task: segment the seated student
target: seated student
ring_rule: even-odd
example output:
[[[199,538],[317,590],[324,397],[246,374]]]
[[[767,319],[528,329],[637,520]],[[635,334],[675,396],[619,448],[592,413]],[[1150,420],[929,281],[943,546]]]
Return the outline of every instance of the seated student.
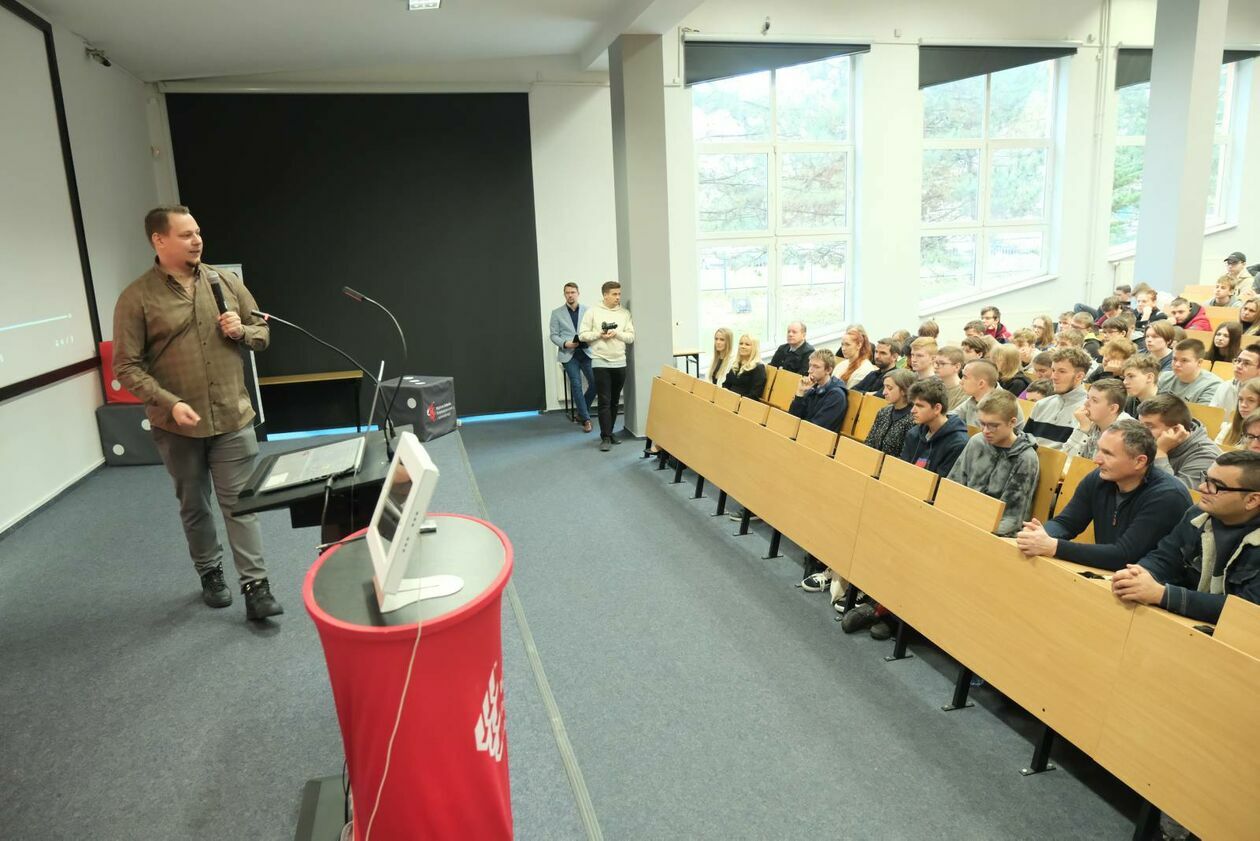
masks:
[[[949,399],[948,411],[952,411],[968,397],[961,384],[960,375],[962,368],[965,363],[963,351],[959,347],[947,346],[938,349],[934,361],[934,368],[936,376],[940,378],[946,389]]]
[[[1034,332],[1026,327],[1014,331],[1010,342],[1019,352],[1021,368],[1028,374],[1032,375],[1032,361],[1038,350],[1036,346],[1036,336]]]
[[[1099,438],[1097,451],[1091,458],[1099,467],[1084,478],[1068,502],[1054,518],[1043,524],[1033,518],[1015,538],[1024,555],[1052,557],[1094,567],[1115,570],[1152,550],[1192,505],[1187,488],[1170,475],[1153,467],[1157,446],[1149,431],[1134,419],[1118,420]],[[1073,541],[1092,521],[1095,536],[1092,543]]]
[[[989,394],[980,402],[978,423],[982,432],[970,438],[948,475],[949,479],[1004,502],[1005,509],[995,533],[1002,536],[1015,535],[1030,517],[1032,502],[1040,474],[1036,442],[1031,435],[1017,431],[1017,401],[1013,394],[999,389]]]
[[[1011,333],[1001,322],[1000,310],[995,306],[985,306],[981,312],[981,320],[984,326],[984,334],[991,336],[999,343],[1003,344],[1008,342],[1011,337]]]
[[[1185,339],[1176,344],[1173,356],[1172,370],[1161,374],[1158,384],[1158,390],[1160,394],[1169,393],[1188,402],[1210,405],[1217,392],[1223,385],[1223,381],[1216,375],[1203,369],[1200,364],[1204,351],[1204,345],[1197,339]]]
[[[872,361],[873,349],[865,329],[859,325],[852,325],[846,329],[841,341],[841,355],[843,362],[838,357],[835,375],[845,383],[847,388],[860,381],[876,369]]]
[[[1096,362],[1101,359],[1100,351],[1101,342],[1096,333],[1094,323],[1087,313],[1075,313],[1072,323],[1074,329],[1080,331],[1083,337],[1081,346]]]
[[[1032,381],[1026,390],[1020,397],[1033,403],[1050,396],[1054,393],[1052,384],[1049,379],[1040,379]]]
[[[1189,509],[1171,532],[1156,547],[1112,576],[1112,592],[1124,601],[1154,605],[1200,622],[1216,623],[1229,594],[1260,604],[1260,490],[1260,452],[1238,451],[1221,454],[1209,468],[1200,487],[1201,498],[1196,507]]]
[[[913,423],[909,399],[909,390],[916,380],[912,372],[904,370],[897,370],[885,374],[883,397],[889,404],[880,409],[864,442],[868,446],[886,453],[898,458],[904,446],[905,438]]]
[[[1073,311],[1066,311],[1061,313],[1058,320],[1058,325],[1056,329],[1056,333],[1069,329],[1073,329],[1072,320],[1073,316],[1077,313]]]
[[[903,329],[899,329],[892,332],[890,336],[896,343],[896,347],[899,357],[896,367],[903,368],[909,367],[909,358],[910,352],[911,334],[907,331]]]
[[[1246,421],[1260,406],[1260,379],[1253,378],[1247,382],[1238,390],[1234,408],[1223,422],[1215,441],[1218,445],[1238,448],[1244,446],[1244,426]]]
[[[964,365],[961,381],[962,387],[968,398],[958,405],[951,413],[959,417],[969,426],[979,426],[979,403],[993,391],[999,388],[998,381],[999,377],[997,368],[988,360],[975,360]],[[1016,409],[1020,427],[1024,422],[1022,410],[1016,403]]]
[[[1157,292],[1153,289],[1147,287],[1135,293],[1137,305],[1134,311],[1137,317],[1136,324],[1137,329],[1144,332],[1151,323],[1168,318],[1167,314],[1161,311],[1157,305]]]
[[[938,348],[935,341],[926,337],[919,337],[910,343],[909,362],[909,367],[919,380],[934,376],[934,361]]]
[[[1207,350],[1204,358],[1210,362],[1233,362],[1241,346],[1242,324],[1237,321],[1223,322],[1214,332],[1211,345]]]
[[[1032,376],[1033,380],[1048,380],[1049,378],[1053,356],[1053,350],[1049,351],[1041,351],[1034,355],[1032,362]]]
[[[1226,274],[1222,276],[1216,281],[1213,295],[1203,304],[1207,306],[1228,307],[1238,306],[1237,287],[1237,279]]]
[[[1037,402],[1025,429],[1035,437],[1039,445],[1061,450],[1077,427],[1076,411],[1085,401],[1087,394],[1081,386],[1091,364],[1088,356],[1081,348],[1069,347],[1054,351],[1050,377],[1055,394]]]
[[[974,320],[967,322],[964,326],[964,338],[979,337],[985,335],[985,323],[980,320]]]
[[[800,378],[795,397],[789,407],[789,413],[806,421],[838,433],[847,409],[847,389],[842,381],[833,376],[835,357],[832,351],[824,349],[811,352],[808,364],[808,373]]]
[[[1221,452],[1220,447],[1214,443],[1200,421],[1192,417],[1185,402],[1171,394],[1160,394],[1138,406],[1138,418],[1155,438],[1157,447],[1156,467],[1172,474],[1192,490],[1200,483],[1209,466]]]
[[[896,341],[891,338],[884,338],[875,343],[872,360],[874,364],[874,369],[849,388],[851,392],[870,393],[882,393],[884,374],[896,369],[899,353],[896,349]]]
[[[1243,336],[1252,336],[1260,334],[1260,301],[1253,298],[1243,302],[1239,311],[1239,323],[1243,326]]]
[[[917,335],[920,337],[927,337],[935,340],[939,338],[939,325],[933,320],[926,320],[919,326]]]
[[[1087,384],[1105,378],[1114,378],[1119,379],[1123,377],[1124,364],[1136,353],[1136,348],[1131,341],[1121,338],[1106,342],[1101,348],[1102,363],[1096,370],[1087,377]]]
[[[1220,279],[1229,278],[1234,284],[1241,297],[1248,298],[1255,296],[1254,280],[1252,273],[1246,265],[1246,257],[1240,252],[1234,251],[1224,259],[1226,267],[1225,272]]]
[[[960,343],[960,347],[963,354],[964,362],[968,362],[985,358],[989,351],[988,342],[981,336],[972,335],[964,338]]]
[[[1098,311],[1094,316],[1093,324],[1095,329],[1099,329],[1105,321],[1118,317],[1124,306],[1119,296],[1112,295],[1104,299]]]
[[[732,329],[720,326],[715,332],[713,339],[713,348],[708,376],[710,382],[716,385],[722,382],[731,366],[734,356],[734,339]]]
[[[944,476],[952,468],[968,439],[966,424],[956,416],[948,415],[946,410],[947,398],[944,386],[938,378],[932,377],[915,383],[909,390],[913,428],[907,433],[900,459]]]
[[[1124,317],[1119,316],[1107,319],[1098,327],[1097,333],[1104,346],[1107,342],[1118,339],[1128,339],[1130,334],[1129,327],[1127,321]]]
[[[1225,384],[1217,393],[1211,405],[1231,411],[1235,407],[1240,386],[1260,375],[1260,347],[1253,345],[1239,349],[1232,361],[1234,377],[1232,381]]]
[[[1166,319],[1154,323],[1148,326],[1145,333],[1145,352],[1151,355],[1160,365],[1160,371],[1170,371],[1172,363],[1172,346],[1177,342],[1175,325]]]
[[[770,364],[777,368],[801,375],[806,375],[808,368],[808,359],[814,348],[806,339],[807,328],[803,322],[793,321],[787,325],[786,343],[778,347],[772,357]]]
[[[760,399],[764,391],[767,378],[766,366],[760,361],[759,341],[745,333],[740,338],[735,356],[722,384],[723,388],[754,399]]]
[[[1240,444],[1242,448],[1255,452],[1260,452],[1260,410],[1251,412],[1243,422],[1244,433],[1240,438]]]
[[[1150,354],[1137,354],[1125,362],[1123,369],[1123,382],[1128,396],[1124,405],[1124,412],[1132,417],[1137,417],[1138,407],[1141,403],[1154,397],[1158,392],[1157,386],[1160,369],[1159,363]]]
[[[1173,300],[1169,306],[1169,314],[1172,321],[1185,330],[1192,330],[1211,331],[1211,326],[1206,313],[1200,305],[1189,301],[1179,296]]]
[[[1035,336],[1034,344],[1038,352],[1048,350],[1054,346],[1054,335],[1055,327],[1054,320],[1048,315],[1042,315],[1032,318],[1031,329]]]
[[[1068,440],[1063,449],[1070,456],[1093,459],[1100,436],[1118,420],[1135,420],[1123,410],[1126,394],[1124,386],[1120,380],[1106,377],[1088,386],[1086,402],[1076,411],[1076,419],[1079,425]]]
[[[1019,349],[1010,344],[998,346],[991,351],[990,360],[997,370],[998,374],[998,386],[1016,396],[1020,395],[1027,387],[1031,379],[1023,370]]]

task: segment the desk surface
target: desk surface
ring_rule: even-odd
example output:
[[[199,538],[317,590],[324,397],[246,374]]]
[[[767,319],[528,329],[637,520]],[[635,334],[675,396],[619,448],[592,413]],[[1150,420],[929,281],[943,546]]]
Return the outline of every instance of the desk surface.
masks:
[[[364,372],[357,370],[339,371],[259,377],[258,381],[261,386],[347,380],[362,379]]]

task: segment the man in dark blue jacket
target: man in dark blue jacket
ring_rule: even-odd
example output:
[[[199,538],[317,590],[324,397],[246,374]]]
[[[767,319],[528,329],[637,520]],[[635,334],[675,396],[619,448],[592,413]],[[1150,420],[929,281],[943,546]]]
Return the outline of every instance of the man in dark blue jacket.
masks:
[[[796,390],[796,395],[789,408],[790,414],[816,425],[838,433],[847,410],[847,389],[843,381],[832,376],[835,365],[835,356],[831,350],[814,350],[810,355],[807,374],[801,377]]]
[[[913,426],[907,434],[900,458],[943,476],[947,476],[967,443],[969,437],[966,425],[959,417],[947,415],[948,393],[940,378],[933,376],[914,383],[908,391]]]
[[[1100,436],[1093,461],[1100,467],[1084,478],[1062,512],[1043,525],[1035,519],[1027,523],[1015,539],[1026,556],[1043,555],[1110,570],[1121,570],[1131,559],[1144,557],[1173,529],[1192,503],[1185,486],[1169,473],[1152,467],[1156,454],[1155,438],[1139,421],[1129,419],[1116,422]],[[1094,530],[1094,543],[1073,541],[1092,521]]]
[[[1113,574],[1112,592],[1124,601],[1155,605],[1195,620],[1216,623],[1229,594],[1260,604],[1260,452],[1234,451],[1220,454],[1200,485],[1201,499],[1197,508],[1189,509],[1171,533],[1137,562]]]

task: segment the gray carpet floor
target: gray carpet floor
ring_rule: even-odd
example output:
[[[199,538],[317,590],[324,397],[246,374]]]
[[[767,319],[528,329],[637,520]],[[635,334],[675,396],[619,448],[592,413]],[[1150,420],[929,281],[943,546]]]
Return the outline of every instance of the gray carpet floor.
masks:
[[[631,442],[604,455],[563,416],[473,424],[428,446],[442,473],[434,509],[489,516],[515,543],[514,584],[563,721],[550,720],[514,612],[504,600],[504,666],[513,808],[518,838],[587,838],[552,729],[566,731],[605,838],[1123,838],[1130,834],[1135,797],[1069,745],[1055,749],[1061,770],[1027,779],[1017,773],[1030,757],[1037,723],[988,688],[975,691],[976,708],[943,714],[953,678],[951,661],[921,643],[907,662],[884,663],[890,644],[842,634],[824,597],[797,590],[800,551],[785,541],[786,558],[764,561],[765,533],[736,539],[732,522],[710,518],[714,501],[692,501],[690,485],[670,485]],[[341,770],[340,739],[318,638],[300,600],[301,578],[314,557],[315,529],[292,530],[284,512],[262,515],[273,586],[288,613],[266,626],[245,623],[241,601],[219,612],[201,606],[167,476],[161,467],[101,469],[0,540],[0,823],[5,837],[37,839],[293,838],[303,782]]]

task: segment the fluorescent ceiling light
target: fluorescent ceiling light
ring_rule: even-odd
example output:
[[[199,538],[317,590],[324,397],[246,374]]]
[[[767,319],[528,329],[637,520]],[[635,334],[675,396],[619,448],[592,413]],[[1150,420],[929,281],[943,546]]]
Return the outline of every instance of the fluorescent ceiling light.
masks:
[[[439,8],[441,0],[408,0],[407,6],[409,11],[428,10],[435,10]]]

